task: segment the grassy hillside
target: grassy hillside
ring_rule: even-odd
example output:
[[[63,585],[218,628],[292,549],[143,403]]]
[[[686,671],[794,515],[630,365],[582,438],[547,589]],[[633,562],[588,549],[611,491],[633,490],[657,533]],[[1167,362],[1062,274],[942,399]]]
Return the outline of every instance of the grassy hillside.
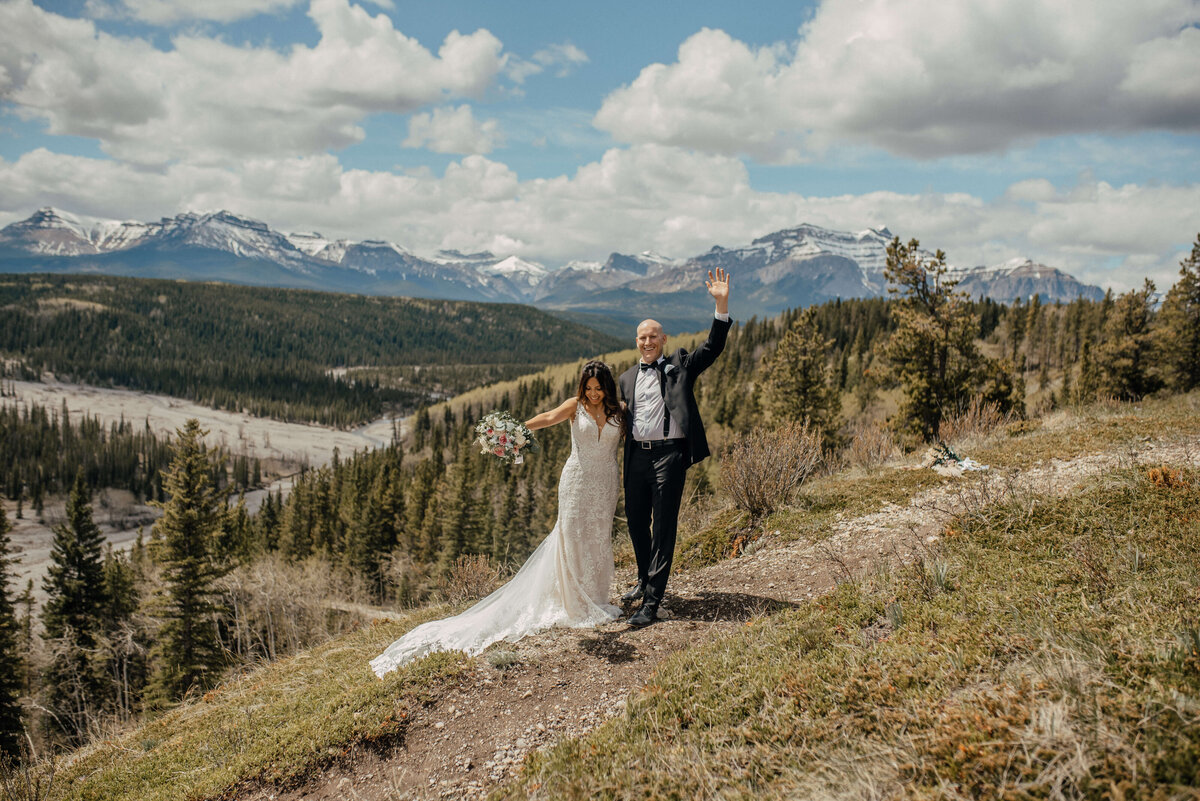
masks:
[[[1195,521],[1200,508],[1200,471],[1189,469],[1167,475],[1131,466],[1059,499],[1014,495],[955,520],[922,564],[842,585],[830,597],[749,624],[742,633],[688,651],[671,659],[630,703],[627,713],[583,739],[566,743],[528,763],[521,780],[497,794],[502,798],[791,797],[1038,798],[1184,798],[1200,789],[1200,594],[1200,546]]]
[[[9,374],[36,379],[46,370],[64,379],[175,395],[217,407],[288,419],[350,425],[380,416],[385,405],[408,410],[428,400],[431,387],[446,394],[618,346],[615,338],[523,306],[344,295],[304,291],[95,276],[9,275],[0,280],[0,353],[7,361]]]
[[[992,471],[955,480],[893,466],[831,474],[813,482],[796,504],[765,521],[780,537],[820,540],[833,521],[903,505],[921,487],[959,482],[958,509],[913,565],[865,572],[814,601],[763,614],[664,660],[629,699],[626,712],[588,734],[529,758],[515,782],[494,789],[503,798],[776,798],[833,794],[849,797],[1120,798],[1189,798],[1200,785],[1200,534],[1200,476],[1192,456],[1175,465],[1140,464],[1132,451],[1157,435],[1185,443],[1176,450],[1185,457],[1200,435],[1200,395],[1098,406],[988,432],[972,442],[972,455],[992,465]],[[439,655],[376,681],[365,663],[400,633],[444,608],[369,627],[292,658],[259,667],[160,719],[72,756],[58,768],[56,798],[122,799],[238,797],[240,787],[293,785],[356,746],[388,753],[422,715],[423,701],[453,686],[466,661]],[[1123,455],[1124,468],[1090,479],[1068,492],[1007,479],[1034,465],[1103,451]],[[684,532],[683,551],[705,536],[702,527]],[[767,593],[747,573],[749,591]]]

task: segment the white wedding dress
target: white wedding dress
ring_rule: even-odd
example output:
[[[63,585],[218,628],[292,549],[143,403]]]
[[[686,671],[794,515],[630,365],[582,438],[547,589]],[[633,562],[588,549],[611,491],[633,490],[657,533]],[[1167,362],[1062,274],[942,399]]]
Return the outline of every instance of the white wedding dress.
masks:
[[[595,420],[580,405],[571,424],[572,449],[560,475],[558,518],[554,528],[509,582],[460,615],[422,624],[396,641],[369,664],[380,678],[401,665],[435,651],[461,650],[473,656],[499,640],[516,641],[527,635],[553,627],[589,627],[611,621],[621,614],[608,600],[614,573],[611,534],[618,494],[617,450],[620,437],[620,427],[611,420],[598,430]]]

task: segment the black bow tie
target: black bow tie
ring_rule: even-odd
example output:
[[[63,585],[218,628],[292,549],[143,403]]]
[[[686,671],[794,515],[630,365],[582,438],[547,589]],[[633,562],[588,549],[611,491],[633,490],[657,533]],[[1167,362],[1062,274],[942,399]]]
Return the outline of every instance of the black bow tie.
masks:
[[[649,364],[643,362],[639,362],[639,367],[640,371],[652,370],[657,370],[659,367],[659,363],[657,362]]]

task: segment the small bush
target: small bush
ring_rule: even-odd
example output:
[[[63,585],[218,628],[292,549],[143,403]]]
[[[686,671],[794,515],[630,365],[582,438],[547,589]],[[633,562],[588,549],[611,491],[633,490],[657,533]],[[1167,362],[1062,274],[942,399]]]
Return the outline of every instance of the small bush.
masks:
[[[49,798],[54,787],[55,767],[53,758],[38,763],[22,741],[19,755],[0,755],[0,798],[4,801],[39,801]]]
[[[509,649],[501,648],[487,652],[486,657],[489,664],[498,670],[505,670],[520,663],[520,658],[516,651]]]
[[[736,506],[756,519],[760,519],[791,500],[797,490],[818,468],[823,460],[820,434],[805,423],[788,422],[773,430],[754,431],[734,444],[725,456],[722,467],[724,482]]]
[[[943,418],[938,431],[939,439],[946,443],[959,445],[969,442],[977,442],[987,438],[1008,421],[1008,416],[1000,412],[998,403],[983,400],[975,395],[965,407]]]
[[[843,458],[850,467],[873,468],[881,465],[899,456],[901,452],[891,431],[879,421],[872,423],[859,423],[850,431],[850,442],[843,453]]]
[[[501,570],[487,555],[462,555],[456,560],[442,584],[441,591],[448,601],[455,604],[476,600],[488,594],[499,582]]]

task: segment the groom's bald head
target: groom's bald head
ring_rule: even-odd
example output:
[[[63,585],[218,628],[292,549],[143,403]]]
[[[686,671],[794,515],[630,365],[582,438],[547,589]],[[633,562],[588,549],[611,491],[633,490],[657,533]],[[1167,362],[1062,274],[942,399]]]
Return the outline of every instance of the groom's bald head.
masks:
[[[649,364],[655,362],[662,355],[667,339],[660,323],[652,319],[646,319],[638,325],[636,335],[636,342],[641,362]]]

